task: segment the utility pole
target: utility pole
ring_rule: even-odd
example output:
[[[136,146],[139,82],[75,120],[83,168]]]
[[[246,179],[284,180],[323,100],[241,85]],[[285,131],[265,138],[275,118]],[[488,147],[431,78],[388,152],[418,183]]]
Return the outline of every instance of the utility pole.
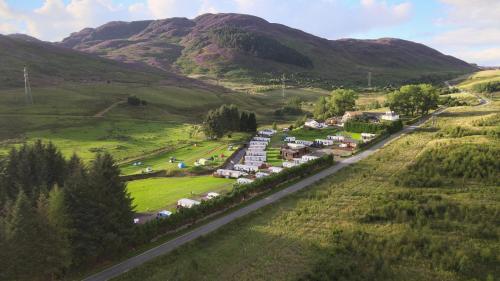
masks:
[[[371,83],[372,73],[370,72],[368,72],[368,88],[371,88]]]
[[[31,90],[29,79],[28,71],[26,65],[24,68],[25,92],[25,96],[27,104],[32,105],[33,103],[33,99],[32,95]]]
[[[283,72],[282,77],[282,98],[285,99],[285,86],[286,88],[285,81],[285,75]]]

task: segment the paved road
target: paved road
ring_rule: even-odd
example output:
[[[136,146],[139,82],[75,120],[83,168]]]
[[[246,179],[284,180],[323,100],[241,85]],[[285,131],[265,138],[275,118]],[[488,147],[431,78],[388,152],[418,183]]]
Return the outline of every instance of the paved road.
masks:
[[[234,169],[234,165],[239,163],[244,156],[245,156],[247,148],[246,147],[239,150],[230,156],[230,159],[228,163],[223,167],[221,168],[225,169],[232,170]]]
[[[157,257],[164,255],[181,246],[202,236],[210,233],[227,224],[256,210],[273,203],[289,195],[305,188],[321,180],[334,174],[343,168],[366,158],[374,153],[381,147],[402,135],[413,131],[431,117],[427,117],[413,125],[408,127],[362,152],[351,157],[341,160],[335,165],[300,181],[287,188],[272,194],[258,201],[199,227],[187,233],[138,255],[106,269],[101,272],[84,279],[84,281],[103,281],[116,277]],[[430,116],[441,114],[445,109],[439,109]]]

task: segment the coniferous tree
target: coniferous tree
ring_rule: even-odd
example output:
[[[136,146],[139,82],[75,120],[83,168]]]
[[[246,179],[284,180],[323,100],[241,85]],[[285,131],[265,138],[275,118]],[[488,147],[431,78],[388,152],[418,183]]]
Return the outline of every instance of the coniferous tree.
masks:
[[[133,214],[132,199],[126,189],[126,185],[120,178],[120,171],[110,154],[107,153],[97,156],[90,169],[89,174],[89,188],[94,194],[94,199],[97,203],[93,206],[98,217],[95,219],[96,225],[94,234],[101,248],[98,252],[101,254],[114,254],[121,249],[128,242],[131,237],[133,229]]]
[[[251,112],[248,117],[248,131],[253,132],[255,132],[257,129],[257,123],[255,113]]]
[[[239,129],[240,131],[245,132],[248,130],[248,116],[247,112],[243,111],[241,114],[240,118]]]

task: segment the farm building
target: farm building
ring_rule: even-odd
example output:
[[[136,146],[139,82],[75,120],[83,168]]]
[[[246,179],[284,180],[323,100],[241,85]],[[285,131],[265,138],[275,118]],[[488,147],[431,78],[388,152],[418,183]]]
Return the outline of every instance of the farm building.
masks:
[[[344,123],[354,118],[363,116],[363,112],[359,111],[346,111],[342,117],[341,122]]]
[[[222,177],[231,178],[239,178],[239,177],[248,175],[248,174],[242,171],[232,170],[222,169],[218,169],[215,173],[215,175]]]
[[[268,168],[269,172],[274,173],[279,173],[284,169],[281,167],[270,167]]]
[[[283,148],[281,149],[280,154],[283,159],[287,160],[291,160],[295,158],[299,158],[306,154],[307,152],[307,148],[306,147],[299,149]]]
[[[266,155],[254,156],[247,155],[246,157],[245,155],[245,162],[249,161],[250,162],[258,161],[265,162],[266,160]]]
[[[399,120],[399,115],[398,115],[393,111],[388,111],[384,114],[380,116],[381,120],[391,121],[395,121]]]
[[[345,137],[343,136],[327,136],[327,139],[330,140],[331,140],[335,142],[341,142],[345,140]]]
[[[254,180],[246,178],[238,178],[237,181],[238,184],[248,184],[253,182]]]
[[[200,203],[200,202],[195,200],[184,198],[179,200],[178,200],[177,204],[177,208],[191,208],[196,205],[199,205]]]
[[[313,141],[301,140],[295,140],[295,143],[298,144],[302,144],[306,146],[311,146],[313,145]]]
[[[297,137],[290,137],[288,136],[284,138],[284,142],[288,142],[287,143],[291,142],[295,142],[296,138]]]
[[[258,166],[249,165],[241,164],[236,164],[234,167],[234,169],[238,171],[249,172],[257,172],[258,170]]]
[[[220,194],[215,192],[210,192],[204,197],[209,200],[212,199],[213,199],[220,196]]]
[[[256,178],[261,178],[269,176],[269,174],[267,173],[261,172],[259,172],[255,174]]]
[[[333,140],[325,139],[316,139],[315,142],[325,146],[329,146],[333,145],[334,141]]]

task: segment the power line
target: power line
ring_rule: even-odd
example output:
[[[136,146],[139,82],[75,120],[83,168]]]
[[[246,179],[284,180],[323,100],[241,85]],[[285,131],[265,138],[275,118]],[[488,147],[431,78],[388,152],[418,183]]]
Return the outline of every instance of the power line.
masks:
[[[282,76],[282,80],[281,78],[282,82],[282,97],[284,100],[285,96],[285,86],[286,88],[285,81],[285,75],[283,72]]]

